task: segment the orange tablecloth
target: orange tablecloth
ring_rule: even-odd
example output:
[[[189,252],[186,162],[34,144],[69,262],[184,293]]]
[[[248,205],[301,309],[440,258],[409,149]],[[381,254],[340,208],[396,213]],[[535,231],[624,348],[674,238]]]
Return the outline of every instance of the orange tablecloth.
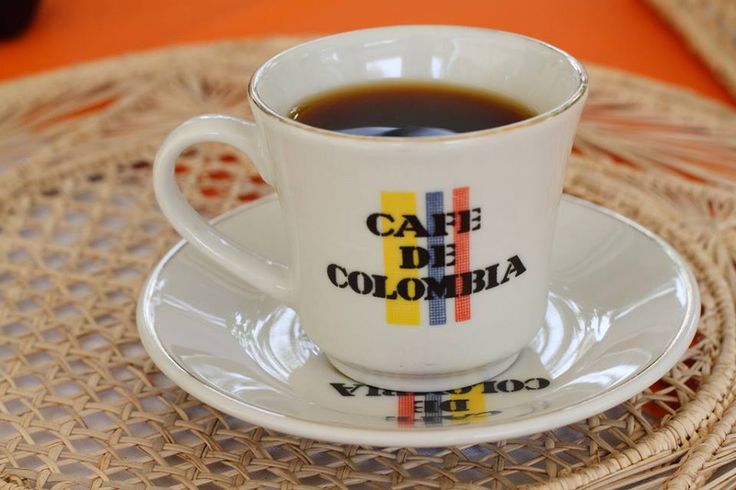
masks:
[[[35,23],[23,36],[15,40],[0,43],[0,79],[5,79],[77,62],[172,44],[264,35],[324,33],[381,25],[405,23],[440,23],[474,25],[516,31],[551,42],[581,59],[633,71],[651,77],[689,87],[710,96],[729,102],[729,96],[699,60],[664,22],[640,0],[459,0],[452,2],[429,0],[103,0],[42,0],[42,5]]]

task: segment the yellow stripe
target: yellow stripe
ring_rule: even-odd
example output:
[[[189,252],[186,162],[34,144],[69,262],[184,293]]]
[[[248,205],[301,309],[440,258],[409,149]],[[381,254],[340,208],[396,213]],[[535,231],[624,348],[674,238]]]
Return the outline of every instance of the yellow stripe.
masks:
[[[448,398],[454,401],[454,404],[458,404],[459,401],[464,400],[463,404],[467,407],[467,411],[458,412],[453,414],[456,418],[451,419],[453,424],[471,422],[480,420],[486,418],[486,405],[485,396],[483,392],[483,384],[481,383],[473,386],[469,392],[461,394],[457,393],[451,393]]]
[[[383,238],[384,266],[385,275],[387,276],[386,291],[390,294],[395,288],[400,279],[410,277],[420,277],[417,269],[400,269],[401,254],[399,246],[417,246],[417,238],[412,234],[408,234],[402,237],[387,236]],[[390,324],[409,325],[420,325],[420,302],[407,300],[400,298],[386,300],[386,322]],[[398,223],[401,215],[408,214],[416,215],[416,194],[411,192],[381,192],[381,208],[383,213],[393,215]]]

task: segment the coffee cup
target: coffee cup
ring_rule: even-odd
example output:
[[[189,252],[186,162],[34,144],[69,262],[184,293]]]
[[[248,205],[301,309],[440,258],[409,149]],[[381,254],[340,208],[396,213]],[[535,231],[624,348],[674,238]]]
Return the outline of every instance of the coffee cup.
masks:
[[[547,303],[552,241],[568,156],[586,96],[587,76],[580,62],[556,48],[525,36],[492,30],[451,26],[399,26],[356,31],[325,37],[293,47],[271,58],[254,73],[248,91],[254,122],[223,115],[204,115],[188,120],[168,134],[155,159],[154,188],[162,211],[180,234],[206,256],[246,282],[294,309],[305,331],[338,370],[365,384],[403,391],[435,391],[464,386],[486,380],[508,368],[541,327]],[[305,125],[287,116],[300,101],[324,91],[389,79],[445,83],[485,90],[520,101],[534,110],[534,116],[509,125],[453,135],[391,138],[346,134]],[[291,251],[287,265],[247,250],[206,222],[186,201],[176,185],[174,168],[178,157],[188,146],[204,142],[224,142],[245,153],[278,195]]]

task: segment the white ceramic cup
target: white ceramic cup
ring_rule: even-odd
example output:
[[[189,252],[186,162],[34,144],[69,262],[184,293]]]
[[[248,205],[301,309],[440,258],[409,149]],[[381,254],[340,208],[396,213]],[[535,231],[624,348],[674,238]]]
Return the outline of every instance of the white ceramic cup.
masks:
[[[385,388],[410,391],[442,390],[477,383],[506,369],[541,327],[547,301],[552,239],[568,156],[586,95],[587,75],[578,61],[548,44],[515,34],[483,29],[448,26],[400,26],[357,31],[321,38],[284,51],[266,62],[251,78],[249,96],[255,123],[222,115],[205,115],[191,119],[172,131],[158,151],[154,168],[155,192],[162,211],[180,234],[199,250],[247,282],[295,309],[305,330],[339,370],[358,381]],[[434,81],[485,89],[525,103],[539,115],[511,125],[449,136],[394,138],[349,135],[311,127],[288,118],[288,111],[306,98],[334,88],[387,79]],[[174,165],[180,153],[193,143],[226,142],[247,154],[265,179],[275,188],[287,226],[291,252],[289,264],[281,264],[247,250],[213,228],[186,203],[174,180]]]

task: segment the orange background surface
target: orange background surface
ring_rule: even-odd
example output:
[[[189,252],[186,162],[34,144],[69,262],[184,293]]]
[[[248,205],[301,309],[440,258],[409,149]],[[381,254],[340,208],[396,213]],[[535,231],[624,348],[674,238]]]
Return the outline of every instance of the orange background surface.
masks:
[[[42,0],[39,14],[30,29],[17,39],[0,42],[0,79],[6,79],[79,62],[174,44],[282,34],[303,34],[326,33],[373,26],[407,23],[441,23],[480,26],[520,32],[552,43],[583,60],[620,68],[687,87],[724,101],[731,101],[725,90],[671,28],[641,0],[456,0],[452,1],[418,0],[61,0]]]

